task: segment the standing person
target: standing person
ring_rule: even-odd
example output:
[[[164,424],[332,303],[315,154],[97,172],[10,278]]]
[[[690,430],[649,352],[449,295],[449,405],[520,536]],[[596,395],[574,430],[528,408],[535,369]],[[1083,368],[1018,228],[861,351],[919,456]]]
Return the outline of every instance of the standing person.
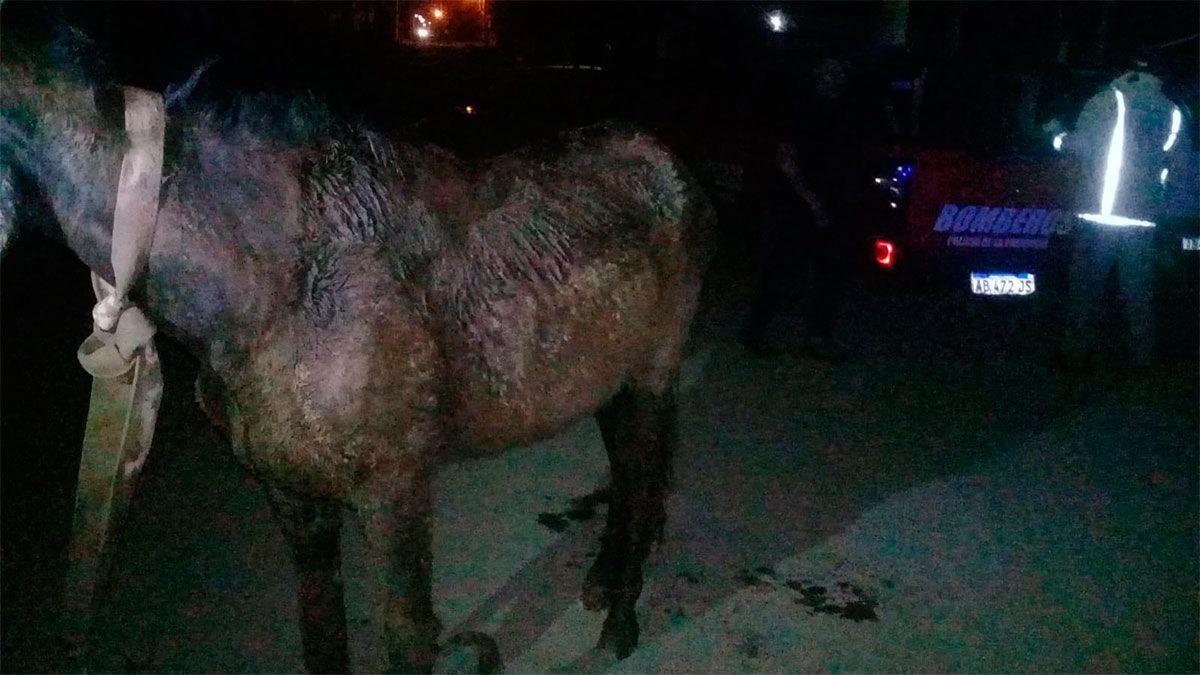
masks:
[[[760,278],[742,341],[753,353],[767,357],[778,350],[766,340],[766,331],[793,284],[803,278],[799,272],[810,271],[809,310],[806,323],[806,350],[814,357],[830,360],[844,360],[848,350],[831,336],[851,264],[852,190],[856,177],[857,142],[845,96],[850,72],[845,62],[825,57],[811,71],[811,91],[794,109],[788,105],[759,154],[765,160],[755,176],[762,206],[762,232],[760,244]]]
[[[1134,367],[1149,366],[1155,345],[1153,302],[1155,271],[1155,225],[1169,214],[1166,208],[1175,190],[1196,190],[1188,162],[1193,152],[1182,109],[1162,92],[1162,81],[1150,73],[1145,61],[1137,61],[1133,68],[1115,79],[1088,100],[1078,118],[1074,131],[1063,139],[1063,150],[1079,155],[1085,169],[1072,259],[1067,328],[1063,353],[1072,365],[1085,365],[1093,356],[1101,331],[1108,338],[1126,338]],[[1114,267],[1127,312],[1128,335],[1114,335],[1111,327],[1102,328],[1105,279]]]

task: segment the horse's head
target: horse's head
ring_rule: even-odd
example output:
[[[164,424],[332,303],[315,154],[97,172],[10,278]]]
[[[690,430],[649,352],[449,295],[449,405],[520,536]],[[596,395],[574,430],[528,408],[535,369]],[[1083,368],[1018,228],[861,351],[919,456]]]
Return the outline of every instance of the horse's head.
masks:
[[[32,218],[28,226],[58,229],[89,264],[93,263],[89,250],[106,237],[105,224],[110,217],[124,140],[119,90],[99,76],[100,61],[90,41],[79,30],[59,29],[50,34],[33,31],[23,35],[5,33],[0,54],[0,180],[0,245],[5,244],[16,234],[22,202],[31,197],[49,206],[54,219]]]

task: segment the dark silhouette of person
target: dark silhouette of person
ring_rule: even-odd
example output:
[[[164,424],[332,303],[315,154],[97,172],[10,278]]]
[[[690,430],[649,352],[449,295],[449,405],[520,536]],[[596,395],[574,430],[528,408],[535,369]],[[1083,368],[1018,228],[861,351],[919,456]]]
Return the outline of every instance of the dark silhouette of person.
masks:
[[[759,356],[778,354],[778,348],[767,340],[768,328],[792,289],[811,276],[805,338],[806,351],[814,357],[841,361],[849,351],[832,335],[851,265],[854,184],[858,174],[859,140],[846,100],[849,68],[843,61],[825,57],[811,71],[811,91],[792,104],[779,103],[758,152],[759,161],[751,175],[761,206],[760,277],[742,338],[746,347]]]

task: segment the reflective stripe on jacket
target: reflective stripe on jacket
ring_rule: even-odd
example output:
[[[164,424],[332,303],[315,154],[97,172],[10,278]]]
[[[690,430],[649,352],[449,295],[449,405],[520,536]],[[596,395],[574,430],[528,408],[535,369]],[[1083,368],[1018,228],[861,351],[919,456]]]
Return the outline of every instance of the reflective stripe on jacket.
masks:
[[[1080,203],[1080,217],[1086,221],[1106,226],[1153,226],[1155,219],[1162,215],[1169,189],[1190,189],[1187,185],[1179,185],[1180,180],[1190,181],[1191,143],[1181,109],[1162,93],[1160,79],[1144,72],[1129,72],[1114,80],[1086,103],[1077,120],[1074,132],[1067,136],[1064,149],[1078,155],[1084,163],[1086,181]]]

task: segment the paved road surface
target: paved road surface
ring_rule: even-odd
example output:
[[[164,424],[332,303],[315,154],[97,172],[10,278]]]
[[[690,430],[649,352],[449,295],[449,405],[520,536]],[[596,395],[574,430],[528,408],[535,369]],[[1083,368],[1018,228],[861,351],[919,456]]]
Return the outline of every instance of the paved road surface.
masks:
[[[1194,362],[1083,392],[1035,361],[1039,325],[1020,305],[967,306],[954,294],[908,294],[882,299],[859,288],[842,326],[858,357],[836,367],[794,355],[764,362],[747,356],[734,343],[737,289],[715,299],[700,324],[687,370],[678,461],[668,536],[649,567],[642,605],[642,646],[629,660],[615,665],[588,655],[602,618],[582,609],[575,596],[595,548],[605,508],[586,499],[603,484],[606,467],[597,431],[589,419],[547,443],[444,469],[439,475],[435,545],[435,605],[448,629],[483,629],[496,637],[511,673],[611,668],[621,671],[1197,671],[1198,661],[1197,372]],[[239,467],[190,401],[191,362],[167,350],[168,392],[156,445],[115,553],[116,575],[102,608],[100,671],[295,671],[301,667],[290,564],[259,487]],[[15,253],[4,268],[3,670],[54,670],[61,656],[52,638],[54,580],[69,517],[70,456],[82,430],[87,383],[70,361],[75,341],[86,333],[87,299],[73,295],[69,278],[35,298],[83,316],[76,326],[38,315],[21,284],[40,262]],[[356,531],[344,534],[354,666],[361,673],[382,667],[382,647],[371,609],[378,590]],[[790,318],[778,328],[785,346],[799,325]],[[13,315],[35,317],[14,328]]]

